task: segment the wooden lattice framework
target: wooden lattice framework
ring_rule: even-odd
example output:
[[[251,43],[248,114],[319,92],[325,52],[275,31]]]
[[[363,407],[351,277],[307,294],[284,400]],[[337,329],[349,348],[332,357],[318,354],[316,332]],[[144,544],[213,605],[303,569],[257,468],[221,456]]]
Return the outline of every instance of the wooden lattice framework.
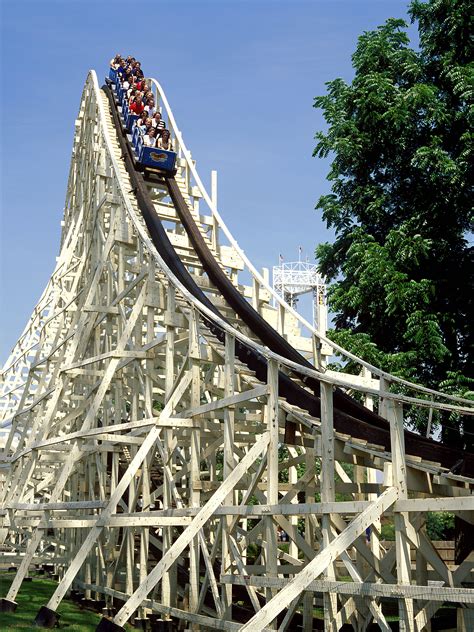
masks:
[[[430,620],[444,603],[457,604],[459,629],[473,629],[473,551],[455,568],[443,562],[425,533],[427,511],[450,511],[474,524],[474,480],[454,474],[439,465],[405,453],[402,407],[415,405],[474,414],[471,404],[405,383],[361,361],[359,376],[325,372],[325,359],[335,350],[356,362],[356,358],[335,347],[280,299],[271,307],[272,290],[236,244],[216,209],[216,193],[208,197],[181,137],[161,87],[153,81],[158,100],[166,113],[178,153],[178,184],[209,247],[229,277],[265,319],[313,362],[314,370],[296,365],[264,348],[211,285],[176,214],[166,189],[150,182],[150,193],[171,241],[189,272],[226,318],[226,323],[194,298],[166,266],[150,240],[121,157],[107,100],[92,71],[85,85],[76,126],[60,253],[54,273],[2,374],[1,412],[7,437],[0,464],[2,506],[0,531],[4,559],[19,568],[2,608],[14,610],[16,595],[32,564],[53,563],[60,582],[46,609],[53,621],[56,609],[71,588],[84,593],[87,599],[105,600],[108,614],[118,604],[113,621],[104,620],[101,629],[120,629],[130,618],[147,618],[151,611],[184,622],[193,629],[248,630],[313,630],[316,599],[322,599],[325,630],[337,630],[347,621],[360,631],[374,620],[384,632],[390,629],[380,603],[383,598],[397,599],[401,630],[430,630]],[[335,385],[357,393],[391,423],[391,451],[333,430],[333,392]],[[287,372],[304,388],[304,375],[320,379],[321,416],[317,419],[278,396],[278,371]],[[235,355],[236,339],[252,346],[268,360],[267,381],[262,383]],[[395,545],[387,550],[380,543],[380,524],[387,516],[395,522]],[[296,436],[287,444],[283,428],[288,420],[296,424]],[[225,343],[209,330],[211,321],[225,331]],[[279,546],[278,531],[288,533],[289,545]],[[251,285],[239,283],[239,273],[248,272]],[[415,566],[410,559],[410,548],[416,549]]]

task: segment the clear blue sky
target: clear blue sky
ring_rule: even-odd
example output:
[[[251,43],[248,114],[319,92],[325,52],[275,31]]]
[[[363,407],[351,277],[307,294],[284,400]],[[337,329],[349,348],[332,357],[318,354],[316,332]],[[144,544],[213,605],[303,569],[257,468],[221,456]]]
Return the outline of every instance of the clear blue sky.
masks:
[[[298,258],[298,245],[312,261],[316,243],[332,239],[314,208],[318,196],[329,189],[325,179],[329,164],[311,157],[315,133],[323,124],[320,114],[312,107],[313,97],[325,93],[324,83],[339,76],[350,81],[352,74],[350,59],[359,34],[384,22],[389,17],[406,17],[407,0],[214,0],[130,2],[101,0],[1,0],[1,106],[0,361],[2,366],[25,324],[52,271],[58,249],[74,125],[84,81],[90,67],[104,78],[110,58],[117,52],[137,56],[147,74],[156,77],[163,86],[203,181],[208,185],[210,169],[218,170],[220,210],[244,250],[258,267],[277,265],[279,252],[288,261]]]

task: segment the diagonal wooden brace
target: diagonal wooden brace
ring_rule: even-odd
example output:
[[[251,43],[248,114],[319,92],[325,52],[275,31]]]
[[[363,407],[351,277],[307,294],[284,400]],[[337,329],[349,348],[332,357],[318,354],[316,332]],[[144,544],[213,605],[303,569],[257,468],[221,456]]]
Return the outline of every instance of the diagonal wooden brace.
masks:
[[[269,442],[269,433],[264,433],[256,442],[246,455],[206,504],[202,508],[190,524],[163,556],[161,560],[149,574],[147,578],[131,596],[114,618],[115,623],[122,625],[126,622],[148,594],[160,580],[166,571],[193,539],[244,474],[255,460],[265,449]]]
[[[242,632],[260,632],[283,610],[315,579],[323,572],[327,565],[336,559],[359,536],[398,499],[398,490],[392,487],[384,491],[371,506],[366,509],[350,523],[346,529],[341,533],[324,549],[283,589],[274,597],[251,619],[241,628]]]

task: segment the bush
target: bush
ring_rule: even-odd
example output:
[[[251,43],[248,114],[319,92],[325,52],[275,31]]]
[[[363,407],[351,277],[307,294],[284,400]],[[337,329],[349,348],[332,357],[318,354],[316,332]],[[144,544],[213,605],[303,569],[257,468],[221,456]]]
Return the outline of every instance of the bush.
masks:
[[[447,512],[428,512],[426,522],[426,529],[428,537],[432,540],[449,540],[454,539],[454,514]]]

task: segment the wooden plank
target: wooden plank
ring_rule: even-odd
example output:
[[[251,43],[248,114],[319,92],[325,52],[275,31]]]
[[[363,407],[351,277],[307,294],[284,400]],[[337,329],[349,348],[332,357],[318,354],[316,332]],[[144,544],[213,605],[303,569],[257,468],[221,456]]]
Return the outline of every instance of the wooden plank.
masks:
[[[474,590],[459,586],[454,588],[435,586],[422,586],[398,584],[386,584],[365,582],[332,581],[324,580],[313,580],[307,584],[304,590],[319,593],[332,592],[350,596],[359,596],[373,598],[396,598],[403,597],[423,601],[435,601],[440,604],[444,602],[474,604]],[[294,579],[260,577],[256,576],[252,577],[233,575],[221,576],[221,583],[240,585],[247,585],[257,588],[263,588],[270,586],[281,590],[290,584]]]

